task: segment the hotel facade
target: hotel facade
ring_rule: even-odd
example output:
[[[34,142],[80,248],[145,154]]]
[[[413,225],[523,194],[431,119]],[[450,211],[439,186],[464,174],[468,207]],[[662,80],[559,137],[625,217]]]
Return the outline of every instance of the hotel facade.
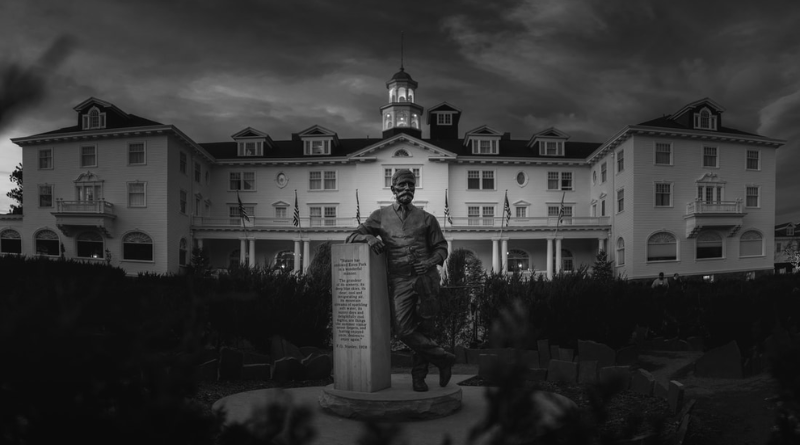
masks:
[[[621,129],[604,142],[577,142],[556,128],[541,129],[521,140],[485,125],[462,133],[458,126],[463,111],[446,101],[425,110],[417,101],[418,83],[402,68],[386,84],[387,99],[375,121],[382,131],[381,138],[341,139],[335,131],[317,125],[275,141],[264,129],[247,127],[221,142],[197,143],[176,127],[128,113],[108,102],[91,97],[74,108],[77,125],[11,140],[22,148],[24,172],[24,215],[0,215],[0,251],[4,254],[40,255],[110,263],[129,272],[181,273],[190,262],[192,246],[204,247],[215,270],[242,264],[305,270],[320,243],[341,241],[374,210],[393,202],[389,180],[396,169],[409,168],[418,176],[415,204],[440,219],[450,249],[464,248],[473,252],[488,270],[550,276],[593,264],[599,251],[606,252],[619,276],[638,280],[664,274],[701,275],[772,271],[774,262],[776,150],[785,142],[723,126],[723,107],[707,97],[687,105],[675,113]],[[423,124],[429,127],[427,139],[422,137]]]

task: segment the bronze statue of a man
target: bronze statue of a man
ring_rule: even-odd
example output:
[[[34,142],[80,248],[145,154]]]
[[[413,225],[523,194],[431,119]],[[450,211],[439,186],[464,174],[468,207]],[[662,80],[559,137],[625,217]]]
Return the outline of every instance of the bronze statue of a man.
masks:
[[[346,243],[366,242],[376,254],[387,253],[388,283],[394,332],[395,336],[412,350],[412,375],[414,391],[428,391],[425,381],[430,363],[438,367],[440,373],[439,386],[446,387],[450,379],[455,356],[445,351],[431,339],[440,277],[436,266],[443,264],[448,254],[446,241],[436,218],[411,203],[414,197],[416,178],[410,170],[402,169],[393,174],[391,189],[397,201],[392,205],[377,210],[347,238]]]

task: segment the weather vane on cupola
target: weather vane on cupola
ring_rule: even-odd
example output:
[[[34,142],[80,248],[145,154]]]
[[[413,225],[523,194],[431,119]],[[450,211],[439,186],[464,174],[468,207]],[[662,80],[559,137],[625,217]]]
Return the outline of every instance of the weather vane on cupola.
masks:
[[[400,69],[386,84],[389,94],[389,102],[381,108],[383,135],[384,139],[399,133],[405,133],[421,139],[421,119],[424,107],[416,103],[416,90],[418,85],[409,74],[404,72],[404,32],[401,30],[400,61]]]

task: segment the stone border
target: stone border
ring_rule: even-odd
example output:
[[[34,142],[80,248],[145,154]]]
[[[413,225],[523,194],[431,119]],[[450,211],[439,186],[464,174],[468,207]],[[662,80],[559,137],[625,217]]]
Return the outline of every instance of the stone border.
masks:
[[[322,409],[332,414],[342,417],[363,420],[393,420],[398,421],[434,419],[449,416],[461,408],[462,390],[460,386],[453,385],[443,388],[432,388],[427,392],[415,392],[409,389],[407,384],[402,388],[394,387],[371,393],[336,390],[333,385],[329,385],[324,388],[319,400]]]

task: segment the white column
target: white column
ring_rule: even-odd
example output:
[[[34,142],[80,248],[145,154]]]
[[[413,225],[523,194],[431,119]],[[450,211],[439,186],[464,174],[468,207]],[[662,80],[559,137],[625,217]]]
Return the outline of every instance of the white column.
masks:
[[[197,245],[199,249],[203,249],[203,241],[205,241],[201,238],[198,238],[197,241]]]
[[[307,272],[308,267],[310,264],[310,242],[307,240],[303,240],[303,265],[302,269],[304,273]]]
[[[505,275],[508,271],[508,239],[504,237],[501,241],[501,263],[502,273]]]
[[[604,239],[600,238],[598,238],[598,254],[604,251],[604,248],[603,243],[604,245]]]
[[[556,254],[555,270],[556,274],[560,273],[561,271],[562,266],[561,261],[562,263],[561,242],[563,240],[559,237],[560,238],[556,238],[556,244],[555,248],[556,250],[555,254]]]
[[[248,266],[252,268],[256,266],[256,260],[255,239],[250,239],[249,242],[249,262]]]
[[[298,273],[301,269],[301,239],[294,239],[294,260],[293,271]]]
[[[553,238],[547,238],[547,254],[546,258],[547,272],[547,279],[552,281],[553,275]]]
[[[240,254],[239,263],[241,267],[244,267],[246,262],[246,240],[244,239],[240,239]]]
[[[495,273],[500,273],[500,266],[499,261],[500,263],[499,252],[499,244],[498,239],[492,239],[492,268]]]

